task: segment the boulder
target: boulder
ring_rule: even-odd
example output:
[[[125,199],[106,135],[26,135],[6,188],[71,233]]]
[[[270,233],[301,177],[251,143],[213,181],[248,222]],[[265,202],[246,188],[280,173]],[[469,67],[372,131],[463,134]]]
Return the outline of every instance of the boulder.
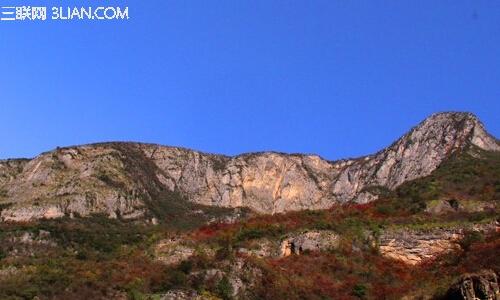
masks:
[[[483,271],[476,273],[462,275],[450,288],[446,296],[446,299],[461,300],[500,300],[500,294],[498,282],[498,276],[491,270],[483,270]]]

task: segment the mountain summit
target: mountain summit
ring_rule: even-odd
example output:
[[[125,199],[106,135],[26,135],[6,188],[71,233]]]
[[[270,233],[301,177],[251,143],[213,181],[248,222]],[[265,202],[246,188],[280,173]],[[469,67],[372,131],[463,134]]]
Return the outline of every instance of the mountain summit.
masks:
[[[487,133],[483,125],[472,113],[449,112],[432,115],[391,145],[375,154],[355,159],[328,161],[314,155],[287,154],[268,152],[245,154],[232,157],[203,153],[181,148],[139,143],[106,143],[60,148],[40,155],[30,160],[0,160],[0,199],[1,219],[5,221],[19,221],[77,215],[84,216],[94,213],[103,213],[113,218],[136,219],[145,218],[150,219],[159,217],[158,208],[179,201],[217,207],[247,207],[257,212],[271,214],[294,210],[327,208],[336,203],[354,202],[365,203],[377,199],[374,188],[393,189],[408,181],[429,175],[454,153],[476,147],[488,151],[500,151],[500,145],[497,139]]]

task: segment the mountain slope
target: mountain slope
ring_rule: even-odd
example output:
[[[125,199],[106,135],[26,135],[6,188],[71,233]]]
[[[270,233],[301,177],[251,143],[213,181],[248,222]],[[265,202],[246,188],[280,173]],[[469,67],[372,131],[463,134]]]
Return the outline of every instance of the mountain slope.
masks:
[[[45,153],[29,161],[21,160],[0,161],[0,203],[2,220],[22,221],[41,218],[52,218],[76,214],[84,216],[94,213],[104,213],[110,217],[118,217],[128,219],[162,217],[154,208],[167,203],[187,201],[208,206],[231,207],[248,207],[260,213],[275,213],[294,210],[328,208],[334,204],[352,201],[362,203],[371,201],[377,198],[374,187],[393,189],[408,181],[428,175],[457,150],[467,150],[471,145],[490,151],[500,151],[500,146],[497,140],[487,133],[480,121],[470,113],[441,113],[432,115],[387,148],[375,154],[360,158],[331,162],[314,155],[285,154],[270,152],[246,154],[233,157],[208,154],[180,148],[138,143],[106,143],[64,148]]]

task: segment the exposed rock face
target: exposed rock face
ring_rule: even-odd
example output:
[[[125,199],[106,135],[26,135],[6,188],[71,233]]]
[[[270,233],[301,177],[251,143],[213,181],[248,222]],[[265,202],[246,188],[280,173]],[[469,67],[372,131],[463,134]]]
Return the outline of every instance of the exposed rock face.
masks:
[[[267,238],[262,238],[253,240],[248,244],[246,248],[241,248],[237,251],[242,254],[263,258],[268,257],[286,257],[292,255],[299,255],[308,251],[326,251],[334,249],[338,247],[340,243],[340,236],[335,232],[328,230],[314,230],[304,232],[291,234],[281,240],[271,240]]]
[[[43,154],[24,164],[22,171],[2,185],[1,189],[5,191],[6,196],[4,201],[14,203],[13,207],[3,210],[2,215],[3,220],[24,221],[31,219],[63,217],[66,213],[76,213],[83,216],[93,213],[105,213],[112,217],[116,217],[118,212],[124,217],[135,217],[144,213],[144,204],[141,196],[146,194],[146,188],[126,170],[122,157],[124,153],[119,150],[109,146],[83,146],[58,150]]]
[[[442,199],[431,201],[427,206],[425,210],[427,213],[436,214],[442,214],[458,212],[478,212],[490,210],[495,210],[497,205],[495,202],[491,203],[471,200],[467,201],[468,200],[459,201],[455,199]]]
[[[194,279],[197,278],[197,281],[201,280],[205,282],[214,284],[219,283],[224,279],[230,287],[231,293],[231,299],[254,299],[251,295],[252,290],[253,290],[262,276],[262,271],[243,259],[238,258],[231,262],[226,260],[221,269],[210,269],[199,272],[190,273],[190,279]],[[203,297],[198,299],[208,299]]]
[[[238,248],[238,252],[246,255],[263,258],[266,257],[270,257],[279,256],[281,252],[280,251],[280,243],[277,241],[273,241],[269,239],[265,238],[257,239],[251,241],[249,247],[245,248]]]
[[[305,251],[324,251],[338,247],[340,238],[336,233],[329,231],[311,231],[290,237],[282,241],[281,246],[281,256],[289,256],[293,254],[298,255]]]
[[[2,268],[0,268],[0,282],[1,282],[6,279],[7,279],[12,276],[17,274],[21,272],[19,270],[17,267],[9,266],[8,267]]]
[[[51,237],[48,231],[41,230],[34,232],[9,232],[3,233],[4,240],[0,246],[0,252],[11,258],[16,257],[31,257],[41,253],[47,253],[56,248],[57,244]]]
[[[380,238],[380,244],[379,248],[381,254],[387,257],[398,260],[410,265],[415,265],[420,263],[427,259],[431,259],[443,253],[451,251],[459,248],[458,241],[463,235],[461,229],[451,229],[447,230],[419,231],[409,230],[405,230],[390,232],[384,232]]]
[[[186,245],[182,245],[182,240],[171,238],[173,239],[164,240],[160,241],[155,248],[155,256],[158,260],[163,262],[167,264],[174,265],[179,263],[189,258],[195,253],[195,249]]]
[[[22,172],[24,167],[29,161],[28,159],[14,159],[12,160],[0,160],[0,186],[16,178],[17,175]],[[5,196],[7,195],[0,195],[0,197]]]
[[[200,297],[196,291],[175,289],[177,290],[171,290],[164,294],[159,296],[159,300],[191,300],[204,299]]]
[[[194,203],[225,207],[248,207],[260,213],[276,213],[294,210],[327,208],[335,203],[351,201],[368,202],[378,198],[367,189],[373,186],[381,186],[392,189],[407,181],[428,175],[454,152],[472,145],[491,151],[500,151],[499,142],[487,133],[477,118],[469,113],[442,113],[431,116],[389,147],[373,155],[354,159],[331,162],[314,155],[291,155],[269,152],[248,154],[232,157],[207,154],[180,148],[146,144],[120,143],[97,144],[59,149],[39,156],[29,161],[21,160],[0,161],[0,204],[13,204],[1,212],[1,219],[9,221],[22,221],[41,218],[52,218],[75,214],[84,216],[93,213],[104,213],[111,217],[140,218],[150,214],[148,203],[155,201],[165,201],[169,192],[179,193]]]
[[[493,232],[498,232],[500,229],[498,221],[492,221],[494,222],[455,226],[451,228],[418,229],[420,230],[400,228],[399,230],[387,230],[380,235],[379,240],[379,249],[381,254],[387,257],[398,260],[410,265],[416,265],[422,262],[436,257],[441,254],[455,250],[460,248],[460,240],[465,237],[467,233],[474,232],[485,234]]]
[[[463,274],[452,287],[448,291],[446,299],[461,300],[474,300],[478,299],[483,300],[496,300],[500,299],[500,293],[497,275],[492,270],[486,270],[473,274]]]

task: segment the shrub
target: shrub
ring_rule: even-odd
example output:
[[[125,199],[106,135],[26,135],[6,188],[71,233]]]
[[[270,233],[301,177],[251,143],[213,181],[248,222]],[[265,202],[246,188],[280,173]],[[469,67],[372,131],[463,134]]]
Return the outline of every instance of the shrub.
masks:
[[[193,262],[190,260],[184,260],[186,261],[182,261],[179,266],[179,270],[186,274],[189,274],[191,271],[193,267]]]
[[[260,238],[265,236],[266,234],[265,230],[264,230],[260,228],[243,228],[238,234],[236,238],[237,241],[242,241],[247,240]]]
[[[187,278],[186,274],[181,271],[175,270],[173,271],[171,271],[168,278],[170,287],[177,288],[184,287],[187,283]]]
[[[223,299],[226,300],[231,299],[233,293],[233,289],[227,277],[225,275],[218,283],[216,287],[216,291],[218,295],[219,296]]]
[[[86,251],[78,251],[78,253],[76,255],[76,259],[81,260],[87,260],[88,258],[88,253],[87,255]]]
[[[481,232],[475,231],[469,231],[464,234],[464,236],[459,243],[462,248],[466,251],[468,251],[473,244],[476,243],[484,241],[484,236]]]
[[[215,256],[216,260],[221,261],[226,259],[230,259],[232,256],[232,247],[229,245],[225,245],[216,251],[216,255]]]
[[[381,204],[383,205],[376,206],[376,211],[381,214],[384,215],[390,215],[394,213],[395,213],[396,209],[395,207],[388,204]]]
[[[353,288],[352,290],[352,294],[357,297],[363,299],[366,294],[366,287],[364,285],[360,284],[356,284]]]

